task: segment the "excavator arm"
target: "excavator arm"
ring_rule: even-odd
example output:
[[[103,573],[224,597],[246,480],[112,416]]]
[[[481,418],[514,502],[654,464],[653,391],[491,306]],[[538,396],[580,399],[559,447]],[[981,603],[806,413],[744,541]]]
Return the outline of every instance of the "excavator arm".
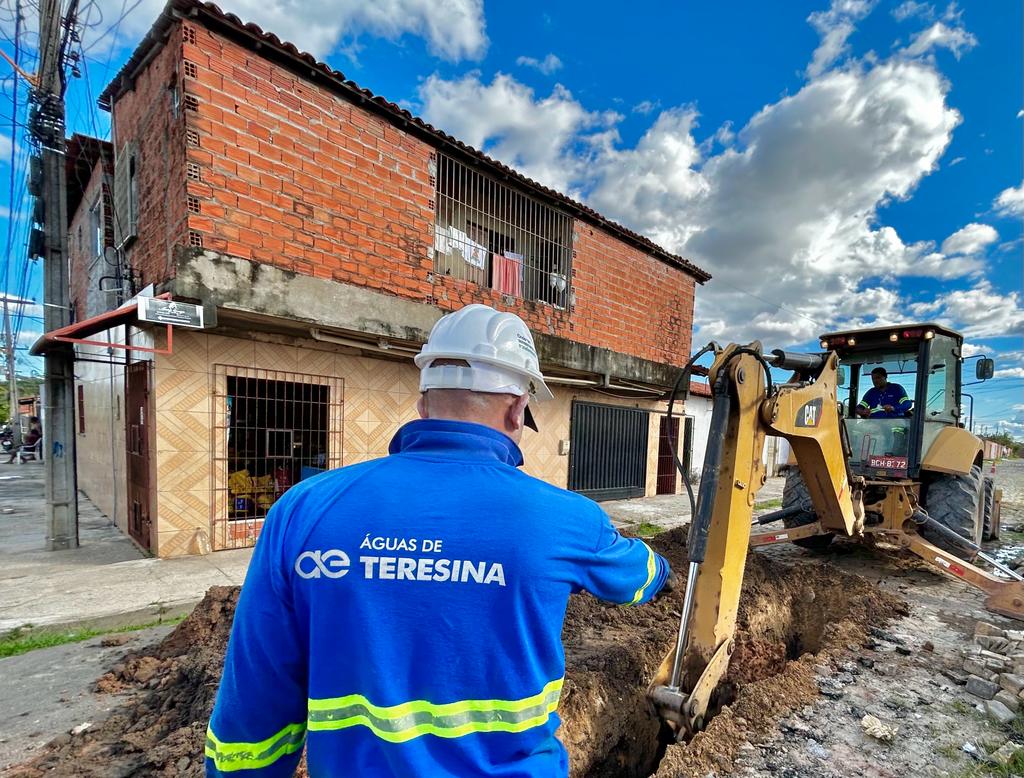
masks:
[[[767,481],[761,453],[768,433],[789,439],[822,525],[853,536],[864,526],[860,492],[848,469],[836,403],[836,355],[762,354],[759,343],[744,347],[733,345],[719,351],[709,372],[713,395],[712,418],[694,518],[691,523],[688,546],[688,575],[676,647],[665,658],[647,695],[681,740],[701,730],[733,651],[736,620],[756,493]],[[802,371],[769,395],[765,363]],[[808,535],[820,533],[818,523],[800,529]],[[816,374],[814,380],[799,379],[810,372]]]
[[[735,626],[748,547],[831,534],[860,539],[871,533],[912,551],[936,569],[973,585],[987,594],[986,608],[1014,618],[1024,618],[1024,580],[970,541],[930,517],[918,503],[917,484],[908,480],[868,481],[850,472],[848,442],[837,402],[837,354],[796,354],[777,350],[764,355],[759,343],[715,349],[715,360],[709,371],[713,400],[711,424],[696,506],[688,539],[688,572],[676,646],[663,660],[647,695],[679,741],[700,732],[715,704],[714,695],[726,673],[734,645]],[[766,435],[782,436],[790,443],[812,503],[816,520],[793,528],[750,534],[755,496],[767,479],[761,456]],[[921,529],[946,546],[960,548],[970,560],[982,559],[1004,576],[990,574],[924,538]],[[786,383],[773,387],[767,366],[795,371]],[[884,497],[866,506],[863,498],[868,487]],[[785,518],[785,509],[767,517],[768,521]],[[865,512],[873,516],[870,526],[865,526]]]

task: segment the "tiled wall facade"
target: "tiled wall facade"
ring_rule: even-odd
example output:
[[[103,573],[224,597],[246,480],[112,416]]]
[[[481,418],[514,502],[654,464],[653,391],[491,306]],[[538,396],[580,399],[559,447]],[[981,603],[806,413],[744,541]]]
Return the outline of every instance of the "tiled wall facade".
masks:
[[[342,347],[311,341],[232,338],[178,330],[175,334],[174,354],[156,358],[155,391],[157,494],[157,553],[163,557],[202,552],[210,540],[211,517],[215,511],[214,487],[222,488],[224,475],[213,463],[211,452],[220,445],[213,433],[213,414],[218,393],[213,365],[295,372],[311,376],[333,376],[344,380],[342,464],[351,464],[386,455],[389,442],[399,425],[417,418],[418,371],[409,363],[353,356]],[[555,401],[537,404],[535,412],[541,433],[527,431],[522,444],[528,473],[565,488],[568,471],[568,457],[558,453],[560,440],[569,438],[570,411],[573,398],[610,403],[618,402],[607,396],[555,387]],[[659,415],[652,412],[648,442],[647,494],[655,494]],[[640,406],[654,408],[650,401]]]

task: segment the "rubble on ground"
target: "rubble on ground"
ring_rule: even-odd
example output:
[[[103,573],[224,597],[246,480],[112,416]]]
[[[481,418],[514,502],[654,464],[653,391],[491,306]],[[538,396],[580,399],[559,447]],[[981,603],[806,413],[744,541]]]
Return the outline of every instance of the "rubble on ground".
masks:
[[[983,701],[982,709],[989,718],[1001,724],[1008,724],[1014,720],[1024,700],[1024,630],[1005,630],[983,620],[976,623],[974,635],[974,642],[963,662],[963,670],[967,675],[964,682],[967,692]]]

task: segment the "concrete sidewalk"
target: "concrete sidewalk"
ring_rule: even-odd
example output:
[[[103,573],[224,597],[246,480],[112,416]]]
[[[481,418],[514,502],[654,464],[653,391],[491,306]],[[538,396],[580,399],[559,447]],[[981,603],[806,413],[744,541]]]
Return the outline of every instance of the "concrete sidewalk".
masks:
[[[45,550],[44,472],[41,463],[30,462],[23,465],[0,464],[0,636],[15,628],[44,628],[49,630],[80,626],[102,628],[149,623],[188,612],[210,586],[242,584],[252,549],[219,552],[208,556],[163,560],[146,556],[84,496],[80,494],[79,549],[53,552]]]

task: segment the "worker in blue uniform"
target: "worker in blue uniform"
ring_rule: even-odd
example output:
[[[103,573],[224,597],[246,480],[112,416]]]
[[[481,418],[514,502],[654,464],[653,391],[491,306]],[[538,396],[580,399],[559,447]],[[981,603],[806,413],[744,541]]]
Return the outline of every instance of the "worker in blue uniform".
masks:
[[[207,776],[290,776],[305,746],[310,776],[449,776],[566,777],[567,752],[555,735],[565,667],[560,635],[569,594],[584,591],[611,603],[636,606],[649,601],[671,580],[668,562],[640,540],[621,537],[597,503],[524,474],[519,443],[525,426],[536,426],[529,404],[550,399],[529,329],[516,315],[473,304],[440,319],[415,361],[420,370],[419,420],[403,425],[391,442],[389,456],[335,470],[297,484],[275,503],[261,531],[239,600],[205,748]]]
[[[873,386],[866,393],[856,409],[857,415],[863,418],[902,418],[908,415],[914,406],[903,386],[888,381],[886,369],[881,367],[876,367],[870,373]]]

